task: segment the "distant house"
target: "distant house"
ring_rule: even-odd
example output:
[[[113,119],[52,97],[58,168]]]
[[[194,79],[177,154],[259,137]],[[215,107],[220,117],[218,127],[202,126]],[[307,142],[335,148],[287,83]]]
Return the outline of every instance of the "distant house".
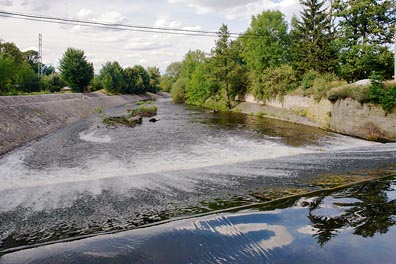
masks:
[[[70,92],[72,89],[69,87],[66,86],[62,88],[61,91],[64,92]]]

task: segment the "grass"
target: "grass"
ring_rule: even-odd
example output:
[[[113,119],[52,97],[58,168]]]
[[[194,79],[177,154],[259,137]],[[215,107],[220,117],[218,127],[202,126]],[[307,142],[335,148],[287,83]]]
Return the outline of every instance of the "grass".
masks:
[[[257,112],[256,115],[258,118],[263,118],[266,114],[267,113],[261,112]]]
[[[112,126],[123,125],[131,127],[133,127],[138,124],[141,124],[142,122],[142,118],[136,118],[128,116],[113,117],[109,117],[105,116],[104,118],[103,116],[103,124],[107,127]]]
[[[130,116],[135,116],[150,117],[155,116],[157,113],[157,107],[155,106],[142,106],[136,109],[129,109],[128,111],[130,114]]]
[[[1,96],[13,96],[30,95],[36,95],[51,94],[52,92],[48,90],[44,90],[35,92],[25,92],[13,90],[9,91],[8,91],[1,94]]]
[[[329,90],[327,94],[328,99],[333,102],[343,99],[350,98],[357,101],[361,103],[373,103],[381,106],[386,113],[392,112],[396,107],[396,82],[392,81],[383,82],[379,82],[373,81],[372,85],[346,85]]]

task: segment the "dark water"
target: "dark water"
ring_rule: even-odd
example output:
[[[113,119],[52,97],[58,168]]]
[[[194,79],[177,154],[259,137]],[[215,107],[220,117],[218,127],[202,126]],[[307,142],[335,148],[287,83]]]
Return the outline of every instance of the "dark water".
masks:
[[[0,263],[208,263],[394,263],[396,256],[394,248],[396,239],[396,182],[393,178],[358,185],[333,192],[324,192],[304,197],[283,200],[275,203],[233,212],[225,212],[198,218],[188,219],[113,235],[108,235],[72,242],[40,247],[11,254],[0,258]]]
[[[143,125],[132,128],[127,127],[105,128],[100,117],[96,116],[74,123],[22,148],[16,150],[0,158],[0,253],[17,248],[43,243],[128,230],[150,223],[260,201],[253,193],[263,188],[310,187],[309,180],[324,174],[349,173],[365,170],[376,170],[396,164],[396,144],[379,144],[325,132],[318,129],[235,113],[214,114],[203,108],[175,105],[165,100],[156,102],[159,110],[156,124],[144,120]],[[125,113],[125,106],[111,109],[108,114]]]

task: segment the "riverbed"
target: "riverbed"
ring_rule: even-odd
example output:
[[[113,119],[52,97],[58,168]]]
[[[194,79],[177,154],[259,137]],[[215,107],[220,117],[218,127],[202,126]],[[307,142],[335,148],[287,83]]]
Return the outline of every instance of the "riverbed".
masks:
[[[307,187],[310,180],[325,174],[341,174],[388,169],[396,164],[396,144],[380,144],[331,133],[315,128],[238,113],[216,113],[204,108],[172,104],[169,99],[159,99],[154,103],[158,106],[157,122],[150,122],[145,118],[142,125],[134,127],[105,127],[100,114],[75,122],[40,139],[2,156],[0,160],[0,252],[7,252],[40,244],[130,230],[148,224],[184,216],[188,216],[239,205],[262,202],[253,194],[263,188]],[[125,105],[106,110],[106,115],[117,115],[136,105]]]

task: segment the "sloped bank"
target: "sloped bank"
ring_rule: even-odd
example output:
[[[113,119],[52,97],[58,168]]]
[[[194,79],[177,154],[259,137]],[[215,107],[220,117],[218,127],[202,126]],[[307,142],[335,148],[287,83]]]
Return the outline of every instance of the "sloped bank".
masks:
[[[104,109],[119,105],[156,97],[167,96],[163,94],[159,95],[150,94],[140,95],[131,95],[109,96],[99,93],[91,93],[89,94],[52,94],[32,96],[14,96],[0,97],[0,155],[1,155],[21,145],[45,135],[54,130],[62,127],[68,124],[93,114],[100,108]]]
[[[274,100],[269,101],[264,104],[257,102],[253,96],[248,95],[245,102],[238,105],[237,109],[246,113],[259,113],[268,117],[318,127],[339,133],[362,138],[369,140],[384,141],[391,141],[396,142],[396,112],[386,113],[380,106],[369,103],[367,104],[362,104],[349,98],[337,101],[333,103],[326,99],[322,99],[319,103],[310,97],[296,96],[285,96],[282,101]]]

